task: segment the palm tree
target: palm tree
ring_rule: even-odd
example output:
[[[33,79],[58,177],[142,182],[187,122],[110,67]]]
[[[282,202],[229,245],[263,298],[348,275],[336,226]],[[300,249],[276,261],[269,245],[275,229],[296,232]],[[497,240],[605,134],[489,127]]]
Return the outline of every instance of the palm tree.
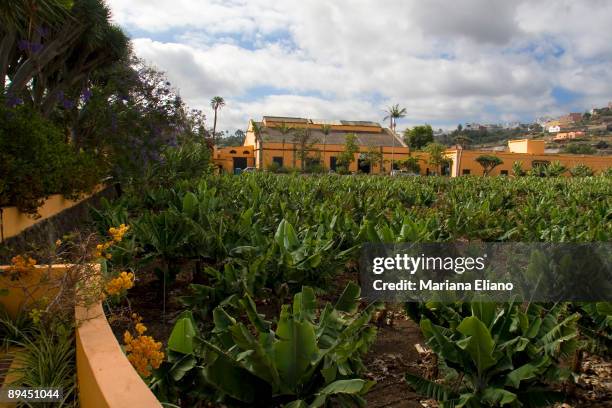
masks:
[[[219,96],[216,96],[211,99],[211,106],[214,111],[213,135],[213,142],[215,141],[216,135],[217,116],[218,110],[224,106],[225,106],[225,102],[223,97]]]
[[[265,131],[261,125],[254,121],[251,121],[251,127],[260,150],[258,158],[258,166],[257,166],[261,171],[263,168],[263,139],[262,135]]]
[[[326,143],[327,137],[329,134],[331,130],[331,126],[327,124],[323,124],[321,129],[323,134],[324,134],[323,147],[322,159],[323,161],[323,168],[325,168],[325,161]]]
[[[389,119],[390,123],[390,128],[393,134],[393,144],[391,162],[391,171],[395,170],[394,169],[394,153],[396,134],[396,120],[402,118],[406,116],[407,112],[406,108],[401,108],[398,103],[387,107],[386,111],[386,115],[383,119],[383,121]]]

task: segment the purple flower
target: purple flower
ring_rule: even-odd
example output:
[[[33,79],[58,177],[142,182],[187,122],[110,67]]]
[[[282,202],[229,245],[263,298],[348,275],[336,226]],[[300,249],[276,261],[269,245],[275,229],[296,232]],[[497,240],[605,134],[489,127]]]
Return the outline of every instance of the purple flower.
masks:
[[[63,100],[62,104],[65,109],[70,109],[74,107],[74,102],[66,99],[64,100]]]
[[[85,89],[82,94],[82,97],[84,102],[88,102],[93,95],[93,92],[89,89]]]
[[[37,33],[42,37],[46,37],[50,32],[50,30],[46,27],[40,27],[40,26],[36,28]]]
[[[43,45],[40,43],[35,43],[24,39],[20,39],[17,43],[19,50],[24,51],[29,51],[33,53],[37,53],[41,51],[43,49]]]
[[[24,101],[20,98],[15,96],[16,95],[10,95],[7,100],[6,103],[7,106],[11,108],[13,108],[19,105],[23,105]]]

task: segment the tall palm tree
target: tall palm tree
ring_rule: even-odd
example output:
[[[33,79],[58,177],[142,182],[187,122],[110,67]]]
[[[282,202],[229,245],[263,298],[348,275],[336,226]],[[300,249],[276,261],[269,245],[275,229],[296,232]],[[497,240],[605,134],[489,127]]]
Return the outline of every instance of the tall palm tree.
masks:
[[[216,96],[211,99],[211,106],[214,111],[213,135],[213,142],[215,141],[216,137],[216,132],[217,118],[218,110],[224,106],[225,106],[225,101],[223,97],[219,96]]]
[[[323,164],[323,168],[325,168],[325,159],[326,145],[327,137],[329,134],[331,130],[331,126],[327,124],[323,124],[321,129],[323,134],[324,134],[323,147],[322,159],[323,161],[322,166]]]
[[[265,131],[261,125],[254,121],[251,121],[251,127],[260,150],[258,158],[258,166],[257,166],[261,171],[263,168],[263,139],[262,135]]]
[[[395,170],[394,169],[394,153],[396,134],[396,120],[404,117],[408,114],[406,108],[401,108],[398,103],[387,107],[386,111],[386,115],[383,119],[383,121],[389,119],[390,123],[390,128],[393,134],[393,142],[391,162],[391,171]]]

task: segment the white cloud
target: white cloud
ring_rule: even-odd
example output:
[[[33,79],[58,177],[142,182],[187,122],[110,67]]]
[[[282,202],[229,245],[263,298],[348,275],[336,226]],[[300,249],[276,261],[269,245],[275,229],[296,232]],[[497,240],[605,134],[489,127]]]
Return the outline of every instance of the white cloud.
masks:
[[[246,118],[270,114],[380,120],[385,104],[398,103],[407,107],[409,114],[404,124],[422,123],[455,124],[461,121],[494,121],[520,118],[529,119],[544,113],[562,113],[564,108],[551,95],[556,86],[585,95],[577,102],[587,107],[594,103],[605,103],[612,94],[612,44],[609,40],[609,22],[612,18],[612,3],[603,1],[536,0],[532,1],[466,0],[458,4],[444,1],[392,0],[381,3],[373,0],[309,1],[290,0],[222,1],[175,0],[171,3],[160,0],[110,0],[116,21],[129,29],[148,31],[133,41],[137,54],[163,69],[191,106],[208,109],[208,102],[213,95],[223,95],[228,103],[220,117],[221,127],[240,128],[246,126]],[[272,95],[261,90],[275,90]]]

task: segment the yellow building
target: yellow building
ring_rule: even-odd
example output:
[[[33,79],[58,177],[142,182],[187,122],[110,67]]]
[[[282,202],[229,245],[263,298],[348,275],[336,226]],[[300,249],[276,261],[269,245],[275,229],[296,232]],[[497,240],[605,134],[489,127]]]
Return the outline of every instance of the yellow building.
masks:
[[[454,177],[461,175],[483,175],[483,167],[475,160],[481,155],[491,155],[499,157],[503,162],[492,170],[488,175],[512,175],[512,167],[515,162],[521,162],[523,171],[527,171],[536,166],[546,165],[556,161],[570,169],[580,164],[586,165],[597,173],[612,167],[612,156],[577,155],[571,154],[546,154],[544,150],[545,144],[544,140],[521,139],[508,141],[508,151],[488,151],[468,150],[457,148],[446,150],[446,157],[452,160],[450,175]]]
[[[238,146],[236,147],[232,147],[214,148],[213,155],[213,160],[219,171],[229,173],[234,173],[236,169],[244,169],[248,167],[255,167],[255,161],[253,149],[253,146]]]
[[[301,118],[264,116],[261,122],[250,121],[243,147],[215,149],[215,163],[225,171],[234,172],[236,168],[244,168],[236,165],[244,165],[243,157],[247,158],[247,165],[267,169],[273,166],[298,169],[303,169],[316,165],[326,170],[336,170],[338,157],[344,152],[347,136],[354,133],[358,149],[348,170],[354,172],[372,173],[377,174],[391,172],[391,162],[396,163],[407,158],[409,154],[409,149],[400,137],[375,122],[357,121],[329,121]],[[249,148],[252,152],[252,156],[242,155],[244,147],[244,153]],[[240,156],[240,163],[235,162]]]

